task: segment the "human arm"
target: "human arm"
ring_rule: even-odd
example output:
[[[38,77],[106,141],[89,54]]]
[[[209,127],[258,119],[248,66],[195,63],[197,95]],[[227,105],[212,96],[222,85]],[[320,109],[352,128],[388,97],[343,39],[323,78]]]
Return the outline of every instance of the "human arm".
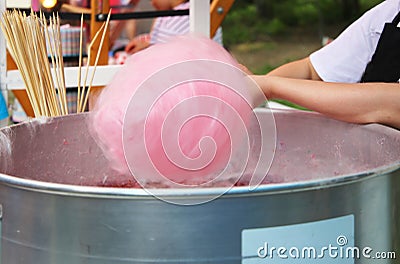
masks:
[[[125,27],[126,23],[126,21],[125,20],[122,20],[118,21],[112,21],[114,22],[110,24],[110,31],[109,44],[110,50],[114,45],[114,44],[119,37],[120,37],[121,33]]]
[[[268,99],[284,99],[324,114],[333,118],[356,123],[381,123],[400,128],[400,85],[396,83],[358,83],[375,50],[385,23],[392,21],[398,7],[398,1],[384,1],[375,8],[367,12],[359,19],[351,25],[330,44],[312,54],[308,58],[284,65],[265,76],[252,76],[262,89]]]
[[[317,73],[312,65],[312,64],[309,57],[303,59],[291,62],[283,65],[273,70],[266,75],[271,76],[277,76],[298,79],[321,80]]]
[[[302,59],[285,64],[273,70],[266,75],[270,76],[276,76],[300,79],[321,80],[314,68],[311,62],[309,57]],[[239,64],[240,69],[244,72],[249,75],[253,74],[245,65]]]
[[[354,84],[325,82],[316,80],[306,80],[266,75],[262,76],[257,76],[253,75],[252,77],[260,87],[268,99],[284,99],[339,120],[356,123],[380,123],[392,126],[400,129],[400,84],[396,83],[352,83]]]
[[[150,33],[144,34],[139,35],[132,39],[125,47],[125,52],[127,52],[129,54],[133,54],[140,51],[145,49],[152,45],[151,41],[151,32],[153,31],[157,19],[156,18],[153,22],[151,31],[150,32]]]
[[[126,45],[125,50],[127,53],[132,54],[142,50],[149,47],[150,46],[150,42],[146,39],[145,39],[136,38],[132,40]]]

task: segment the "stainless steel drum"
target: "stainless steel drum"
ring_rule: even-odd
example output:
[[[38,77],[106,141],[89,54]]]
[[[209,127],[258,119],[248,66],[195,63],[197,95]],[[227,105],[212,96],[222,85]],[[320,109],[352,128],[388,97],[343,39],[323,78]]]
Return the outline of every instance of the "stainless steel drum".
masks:
[[[400,132],[381,125],[355,125],[332,120],[317,114],[305,112],[276,110],[277,144],[275,159],[267,176],[268,182],[251,191],[247,186],[235,187],[217,199],[197,206],[183,206],[166,203],[137,188],[115,188],[98,186],[119,182],[120,186],[129,186],[130,178],[119,178],[108,168],[106,160],[88,132],[84,114],[34,121],[3,129],[1,134],[0,187],[0,255],[2,264],[27,263],[53,264],[90,263],[164,263],[364,263],[397,263],[395,253],[400,254],[400,169]],[[187,199],[195,201],[215,194],[218,188],[160,189],[160,195],[176,201]],[[265,110],[259,108],[259,112],[262,116]]]

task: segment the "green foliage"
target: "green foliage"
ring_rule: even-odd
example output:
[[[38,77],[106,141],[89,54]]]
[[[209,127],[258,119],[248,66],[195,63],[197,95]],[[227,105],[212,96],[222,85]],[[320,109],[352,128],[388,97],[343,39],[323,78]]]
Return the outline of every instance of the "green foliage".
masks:
[[[259,36],[268,35],[265,26],[267,21],[262,18],[258,16],[257,8],[254,4],[250,4],[246,5],[241,4],[239,8],[235,5],[224,20],[223,24],[224,44],[228,47],[232,45],[244,42],[251,42],[257,40]]]
[[[271,100],[273,101],[281,104],[284,105],[297,109],[301,110],[310,111],[310,110],[306,108],[299,105],[293,103],[289,101],[278,99],[273,99],[275,100]]]
[[[378,4],[382,2],[382,0],[360,0],[361,11],[363,12]]]
[[[275,70],[275,67],[271,65],[267,64],[268,65],[264,65],[261,69],[256,69],[254,72],[254,74],[260,75],[265,74],[273,70],[274,68]]]
[[[271,35],[277,35],[286,31],[287,27],[279,18],[275,18],[270,21],[266,22],[265,29],[266,32]]]
[[[382,1],[383,0],[282,0],[278,1],[274,0],[236,0],[232,8],[223,22],[224,34],[224,42],[226,46],[234,45],[238,43],[249,42],[260,40],[264,40],[276,35],[287,32],[289,28],[302,26],[303,27],[319,25],[319,27],[333,25],[354,20],[364,12]],[[348,7],[353,7],[350,13]]]
[[[307,1],[307,2],[299,4],[298,3],[298,7],[293,9],[293,16],[298,25],[303,26],[310,25],[314,23],[318,22],[319,16],[319,11],[317,7],[314,3]],[[303,1],[298,1],[301,2],[305,2]]]

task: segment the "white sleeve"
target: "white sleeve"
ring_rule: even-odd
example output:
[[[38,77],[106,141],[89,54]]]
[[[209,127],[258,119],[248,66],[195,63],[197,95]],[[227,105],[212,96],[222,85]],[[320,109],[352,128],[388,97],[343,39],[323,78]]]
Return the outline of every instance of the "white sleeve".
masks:
[[[386,0],[367,12],[360,18],[352,24],[344,31],[331,43],[310,55],[311,63],[322,80],[329,82],[343,82],[352,83],[359,82],[369,61],[374,53],[382,31],[386,22],[391,22],[400,10],[400,0]]]

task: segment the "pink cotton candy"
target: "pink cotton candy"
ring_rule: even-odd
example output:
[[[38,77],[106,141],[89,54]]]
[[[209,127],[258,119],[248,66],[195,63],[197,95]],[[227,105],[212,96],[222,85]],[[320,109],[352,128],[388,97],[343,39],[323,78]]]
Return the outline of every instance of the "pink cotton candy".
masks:
[[[221,178],[217,178],[227,168],[234,158],[236,150],[246,136],[242,129],[247,123],[251,107],[246,100],[247,95],[215,80],[209,80],[203,77],[211,74],[214,79],[223,78],[235,85],[244,85],[244,76],[237,68],[238,64],[225,49],[213,41],[206,38],[191,36],[182,36],[163,44],[157,44],[129,57],[123,67],[101,94],[91,115],[90,128],[110,162],[111,166],[120,173],[127,174],[131,171],[141,184],[159,182],[162,176],[174,183],[197,185],[217,179],[223,181],[229,180],[229,173]],[[190,81],[179,80],[183,76],[189,76]],[[149,161],[155,170],[146,167]],[[142,151],[140,142],[144,142],[145,150]]]

